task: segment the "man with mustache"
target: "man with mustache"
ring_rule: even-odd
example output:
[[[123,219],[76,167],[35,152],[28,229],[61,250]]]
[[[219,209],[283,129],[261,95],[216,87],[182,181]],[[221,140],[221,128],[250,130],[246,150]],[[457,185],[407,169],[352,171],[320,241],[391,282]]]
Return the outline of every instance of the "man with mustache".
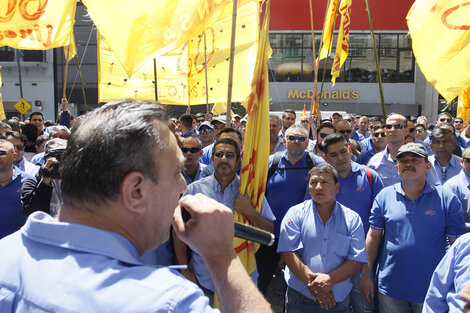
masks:
[[[368,268],[370,272],[378,254],[378,301],[380,313],[399,312],[421,312],[425,296],[434,270],[446,252],[448,242],[452,243],[460,236],[466,232],[460,201],[452,192],[440,186],[432,186],[426,179],[426,173],[430,171],[432,166],[428,159],[428,154],[423,145],[415,143],[408,143],[399,148],[396,155],[397,163],[396,167],[402,181],[385,188],[376,197],[371,210],[370,227],[366,240],[366,246],[368,257]],[[369,275],[362,275],[361,290],[365,296],[374,294],[374,285]]]

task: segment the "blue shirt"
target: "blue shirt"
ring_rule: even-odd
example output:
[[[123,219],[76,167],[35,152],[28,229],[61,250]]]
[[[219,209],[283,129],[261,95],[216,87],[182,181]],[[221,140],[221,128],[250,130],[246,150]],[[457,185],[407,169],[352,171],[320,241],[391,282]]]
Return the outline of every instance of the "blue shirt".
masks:
[[[379,176],[374,170],[370,170],[372,182],[369,182],[368,174],[363,166],[351,161],[352,168],[349,174],[346,178],[338,177],[339,185],[339,191],[336,196],[336,200],[347,207],[358,213],[361,218],[362,223],[364,227],[364,233],[366,234],[369,229],[369,221],[370,213],[373,201],[378,193],[383,189],[383,183]]]
[[[367,164],[370,168],[375,170],[380,176],[382,180],[385,187],[393,185],[397,183],[401,182],[401,178],[396,168],[396,163],[391,157],[388,150],[388,145],[384,150],[374,155]],[[431,169],[426,175],[426,180],[429,184],[434,185],[441,185],[440,180],[435,170]]]
[[[460,201],[462,205],[462,210],[464,214],[464,218],[466,223],[470,223],[470,217],[467,211],[468,205],[468,201],[470,197],[470,178],[462,169],[459,174],[455,176],[450,179],[444,184],[444,188],[450,189],[457,196]]]
[[[125,238],[115,233],[77,224],[57,222],[44,212],[35,212],[30,216],[22,229],[0,241],[0,252],[3,257],[0,263],[0,312],[27,312],[31,313],[60,312],[199,312],[219,312],[209,307],[208,300],[197,286],[184,278],[174,269],[167,267],[152,267],[143,265],[140,261],[137,249]]]
[[[184,195],[194,195],[198,193],[202,193],[208,197],[213,199],[226,206],[234,212],[234,206],[237,194],[239,193],[240,187],[240,180],[238,174],[234,179],[225,189],[223,194],[221,193],[220,185],[217,181],[214,175],[212,175],[201,179],[189,185]],[[207,269],[200,255],[193,251],[190,264],[191,268],[195,273],[199,284],[205,288],[212,291],[214,290],[214,286]],[[264,198],[261,215],[272,222],[275,218],[268,203]],[[256,280],[258,276],[258,272],[256,271],[250,275],[253,280]]]
[[[336,202],[329,219],[324,226],[313,200],[307,200],[288,210],[282,222],[277,252],[286,252],[295,251],[307,267],[314,273],[330,273],[346,261],[350,260],[367,263],[367,256],[365,248],[365,237],[361,220],[357,213]],[[285,279],[288,285],[308,298],[313,299],[306,285],[293,274],[287,266],[285,272]],[[332,289],[336,302],[341,302],[348,296],[352,288],[352,282],[348,279],[334,285]]]
[[[459,144],[462,148],[466,148],[469,145],[470,141],[470,140],[465,138],[464,135],[464,131],[462,131],[459,136],[460,140],[459,139],[460,144]],[[456,141],[457,143],[457,140]]]
[[[465,234],[456,240],[439,264],[433,274],[423,307],[423,313],[448,312],[462,312],[466,302],[461,299],[459,295],[462,289],[470,283],[470,234]]]
[[[371,149],[363,152],[357,157],[356,162],[359,164],[366,165],[372,157],[373,156],[375,155],[375,151],[374,148]]]
[[[187,185],[191,184],[191,183],[200,179],[201,178],[201,174],[202,170],[207,166],[199,162],[198,167],[198,168],[194,177],[194,180],[188,175],[184,172],[184,170],[181,171],[182,174],[185,179]]]
[[[447,237],[458,237],[466,232],[460,202],[454,194],[440,186],[432,186],[427,183],[422,193],[415,200],[410,200],[405,194],[400,183],[383,189],[376,197],[372,209],[369,227],[384,231],[382,240],[383,246],[379,255],[378,278],[378,289],[381,293],[401,300],[420,303],[424,301],[425,296],[433,272],[446,251]]]
[[[9,182],[4,186],[0,186],[0,239],[20,229],[26,221],[26,217],[23,213],[21,199],[21,189],[24,181],[32,176],[22,171],[18,167],[13,167],[14,171],[13,175]]]
[[[287,151],[284,151],[281,158],[277,169],[267,182],[266,187],[266,198],[271,207],[273,213],[276,218],[274,222],[274,235],[279,238],[280,225],[283,218],[288,209],[293,206],[302,202],[307,199],[310,199],[310,195],[308,189],[308,173],[309,171],[306,159],[307,152],[304,153],[304,157],[293,165],[287,158]],[[325,162],[322,158],[315,156],[314,164],[324,163]],[[271,166],[274,156],[270,156],[269,161],[269,167]]]
[[[446,164],[445,169],[444,171],[440,164],[435,158],[435,155],[433,155],[429,157],[429,161],[432,165],[432,166],[439,178],[441,182],[441,184],[443,184],[449,179],[455,176],[462,170],[462,166],[460,161],[461,159],[460,157],[453,155],[451,155],[450,161]]]
[[[41,153],[39,153],[33,156],[30,162],[33,164],[37,164],[35,165],[41,164],[41,165],[45,164],[45,160],[46,161],[44,157],[45,153],[43,152]]]
[[[278,139],[275,146],[273,154],[275,154],[277,152],[282,152],[286,150],[286,146],[284,145],[283,140],[282,138],[278,136]]]
[[[355,140],[359,142],[365,139],[365,137],[363,135],[356,131],[353,131],[351,137],[350,135],[350,139],[351,139]]]
[[[364,146],[365,150],[366,151],[374,148],[373,139],[372,137],[368,137],[361,141],[361,144]]]
[[[212,158],[211,160],[213,147],[215,142],[203,148],[203,154],[200,159],[199,162],[204,164],[207,165],[212,164]]]

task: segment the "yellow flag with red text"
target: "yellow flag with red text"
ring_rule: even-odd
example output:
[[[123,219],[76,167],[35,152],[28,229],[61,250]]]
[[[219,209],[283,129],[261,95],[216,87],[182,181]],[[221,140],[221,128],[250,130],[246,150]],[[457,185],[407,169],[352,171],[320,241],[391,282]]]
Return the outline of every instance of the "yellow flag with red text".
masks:
[[[466,0],[416,0],[407,15],[407,22],[412,41],[413,52],[420,69],[426,78],[443,97],[449,102],[459,95],[470,85],[470,1]]]
[[[44,50],[68,45],[72,31],[75,18],[76,0],[2,0],[0,3],[0,33],[0,46],[9,46],[16,49]]]
[[[340,26],[335,54],[331,72],[333,87],[335,84],[336,78],[339,77],[340,69],[347,58],[349,49],[349,38],[351,11],[351,0],[341,0],[339,11],[341,18]]]
[[[463,119],[463,123],[465,126],[466,121],[470,119],[470,87],[469,87],[463,91],[459,96],[458,102],[457,115]]]
[[[330,0],[329,2],[324,24],[322,38],[322,48],[319,54],[319,60],[322,60],[330,55],[332,49],[332,45],[334,26],[337,14],[337,10],[338,4],[340,0]]]

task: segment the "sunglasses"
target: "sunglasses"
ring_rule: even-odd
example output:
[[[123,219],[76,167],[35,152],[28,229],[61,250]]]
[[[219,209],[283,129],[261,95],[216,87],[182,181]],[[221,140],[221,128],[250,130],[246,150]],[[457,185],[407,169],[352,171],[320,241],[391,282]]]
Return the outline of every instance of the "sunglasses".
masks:
[[[450,119],[442,118],[438,120],[441,122],[450,122],[448,123],[452,122],[452,119],[448,118]]]
[[[385,138],[386,136],[385,132],[377,132],[372,135],[377,138],[380,137]]]
[[[389,124],[385,125],[386,129],[391,130],[393,128],[397,130],[402,129],[406,126],[403,125],[401,124]]]
[[[208,128],[202,128],[204,129],[199,129],[199,133],[202,134],[206,133],[207,134],[211,133],[212,131],[212,129]]]
[[[344,119],[350,123],[352,122],[352,119]]]
[[[202,150],[200,149],[202,148],[195,147],[191,148],[181,147],[181,151],[184,153],[190,152],[192,153],[196,153]]]
[[[422,128],[418,129],[417,130],[418,133],[424,132],[424,129]]]
[[[202,120],[197,120],[198,123],[201,123],[205,121],[204,119],[200,119]]]
[[[455,120],[454,123],[463,124],[463,121],[459,120]]]
[[[214,156],[218,158],[223,158],[224,155],[227,159],[233,159],[235,157],[235,153],[231,152],[227,152],[225,153],[221,151],[217,152],[216,153],[215,151]]]
[[[326,133],[319,133],[320,138],[324,139],[325,138],[330,134]]]
[[[301,123],[309,123],[309,121],[307,120],[301,120]]]
[[[352,133],[352,130],[350,129],[348,130],[339,130],[338,132],[342,134],[348,133],[346,134],[348,134]]]
[[[7,151],[5,150],[0,150],[0,156],[2,156],[7,154]]]
[[[461,158],[465,161],[463,162],[470,163],[470,158],[466,157]]]
[[[288,138],[288,140],[292,142],[296,141],[300,142],[304,142],[306,139],[306,137],[304,136],[298,136],[290,135],[286,137]]]
[[[409,133],[411,133],[415,131],[415,128],[409,128]]]

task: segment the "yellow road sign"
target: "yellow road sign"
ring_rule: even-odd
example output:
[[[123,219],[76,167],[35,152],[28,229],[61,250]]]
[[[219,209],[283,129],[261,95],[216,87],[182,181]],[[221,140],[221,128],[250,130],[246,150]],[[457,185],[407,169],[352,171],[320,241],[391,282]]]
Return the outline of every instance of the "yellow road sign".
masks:
[[[27,111],[31,109],[31,105],[23,98],[21,98],[14,106],[21,114],[25,114]]]

